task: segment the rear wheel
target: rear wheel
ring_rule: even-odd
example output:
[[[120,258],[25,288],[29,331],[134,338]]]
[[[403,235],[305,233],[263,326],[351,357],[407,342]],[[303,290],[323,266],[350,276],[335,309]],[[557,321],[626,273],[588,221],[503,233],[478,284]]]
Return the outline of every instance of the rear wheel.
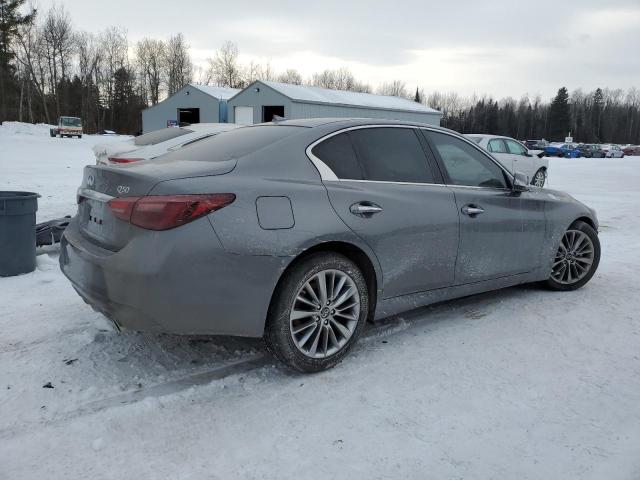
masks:
[[[358,267],[350,259],[335,253],[316,253],[302,260],[289,271],[280,283],[271,305],[264,337],[268,349],[280,361],[301,372],[316,372],[333,367],[345,356],[356,341],[365,325],[369,308],[369,296],[365,279]]]
[[[580,221],[575,221],[564,234],[552,264],[552,272],[546,283],[551,289],[563,291],[575,290],[585,285],[594,275],[599,263],[601,250],[597,232],[587,223]]]

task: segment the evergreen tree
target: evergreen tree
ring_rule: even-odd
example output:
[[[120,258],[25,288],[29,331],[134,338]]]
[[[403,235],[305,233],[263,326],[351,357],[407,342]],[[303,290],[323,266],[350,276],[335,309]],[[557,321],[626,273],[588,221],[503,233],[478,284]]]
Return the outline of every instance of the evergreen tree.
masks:
[[[549,134],[552,140],[557,141],[563,141],[570,129],[570,119],[569,94],[566,88],[564,87],[559,89],[557,94],[550,106],[549,113]]]
[[[17,85],[15,77],[15,68],[10,64],[14,57],[11,47],[12,40],[17,35],[19,26],[31,22],[34,18],[36,13],[35,9],[26,14],[21,14],[19,10],[27,0],[0,0],[0,123],[7,118],[7,100],[9,93],[17,90]]]
[[[594,93],[593,96],[592,117],[591,121],[593,129],[593,135],[596,141],[600,141],[601,133],[601,124],[602,114],[604,107],[604,97],[603,92],[601,88],[597,88]]]
[[[420,94],[419,89],[420,88],[416,87],[416,92],[415,94],[414,101],[418,103],[422,103],[422,100]]]

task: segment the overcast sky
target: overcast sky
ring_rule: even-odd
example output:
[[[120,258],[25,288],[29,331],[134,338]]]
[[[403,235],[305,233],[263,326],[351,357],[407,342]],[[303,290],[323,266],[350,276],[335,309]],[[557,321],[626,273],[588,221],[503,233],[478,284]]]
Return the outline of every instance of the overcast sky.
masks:
[[[539,0],[527,3],[517,0],[478,1],[461,0],[377,2],[373,0],[314,1],[310,0],[278,1],[230,0],[226,2],[199,0],[61,0],[78,30],[99,31],[111,25],[124,26],[131,42],[146,36],[164,38],[181,31],[190,45],[194,63],[202,65],[225,40],[237,43],[243,61],[269,62],[276,71],[294,67],[305,76],[327,68],[349,67],[357,78],[374,86],[386,81],[402,79],[411,90],[418,85],[426,90],[455,91],[464,95],[487,93],[500,97],[510,95],[516,97],[526,93],[551,97],[560,86],[589,90],[598,86],[624,89],[640,85],[640,0]],[[53,0],[38,0],[42,11],[48,8]]]

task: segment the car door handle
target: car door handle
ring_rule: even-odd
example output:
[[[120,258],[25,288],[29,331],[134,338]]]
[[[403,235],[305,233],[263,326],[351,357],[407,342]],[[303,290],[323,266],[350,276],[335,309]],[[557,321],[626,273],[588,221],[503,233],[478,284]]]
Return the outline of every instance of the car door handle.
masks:
[[[467,204],[469,205],[464,205],[461,209],[462,213],[471,217],[484,213],[485,211],[484,209],[478,206],[471,204]]]
[[[367,216],[375,214],[383,211],[382,207],[371,202],[361,202],[350,205],[350,212],[355,215],[362,216]]]

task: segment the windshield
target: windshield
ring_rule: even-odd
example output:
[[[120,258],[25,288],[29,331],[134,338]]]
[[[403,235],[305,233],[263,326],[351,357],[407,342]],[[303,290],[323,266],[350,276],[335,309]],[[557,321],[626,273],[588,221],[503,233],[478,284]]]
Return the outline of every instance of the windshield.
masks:
[[[64,126],[77,127],[81,127],[81,119],[76,117],[61,117],[60,122],[61,125]]]

